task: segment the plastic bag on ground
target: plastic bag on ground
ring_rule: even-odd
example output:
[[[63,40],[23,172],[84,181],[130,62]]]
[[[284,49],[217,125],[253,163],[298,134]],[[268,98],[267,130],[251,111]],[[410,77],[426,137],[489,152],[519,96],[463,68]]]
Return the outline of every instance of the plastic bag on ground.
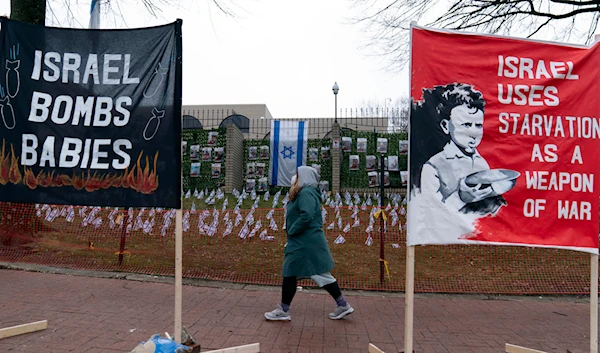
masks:
[[[193,348],[178,343],[170,339],[161,337],[157,334],[153,336],[147,341],[142,342],[135,347],[130,353],[184,353],[191,352]]]

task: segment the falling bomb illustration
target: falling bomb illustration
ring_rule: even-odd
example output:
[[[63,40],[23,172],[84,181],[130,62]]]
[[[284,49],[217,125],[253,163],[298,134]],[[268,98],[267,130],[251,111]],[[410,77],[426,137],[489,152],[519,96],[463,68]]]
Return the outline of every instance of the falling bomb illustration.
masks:
[[[157,108],[153,108],[152,112],[152,116],[149,120],[144,130],[143,135],[145,140],[151,140],[156,134],[160,125],[160,121],[165,115],[165,110],[158,110]]]
[[[15,98],[19,91],[20,87],[20,74],[18,70],[20,66],[20,60],[16,60],[12,61],[7,59],[5,65],[6,70],[7,68],[6,75],[6,87],[7,95],[11,98]]]
[[[163,69],[160,62],[155,69],[153,74],[145,88],[143,94],[145,98],[150,98],[154,96],[158,91],[164,80],[165,75],[169,72],[169,67]]]
[[[10,102],[10,98],[7,96],[0,100],[0,114],[2,118],[5,127],[10,130],[15,128],[16,123],[14,110]]]

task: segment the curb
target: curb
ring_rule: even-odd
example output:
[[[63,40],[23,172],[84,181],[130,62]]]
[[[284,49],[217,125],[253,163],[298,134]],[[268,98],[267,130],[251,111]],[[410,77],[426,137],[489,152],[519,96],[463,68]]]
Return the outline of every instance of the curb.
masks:
[[[117,279],[152,283],[175,284],[174,276],[160,276],[123,272],[118,272],[70,269],[34,264],[15,262],[0,262],[0,269],[57,274],[94,278]],[[457,294],[435,293],[415,293],[415,299],[477,300],[516,301],[540,301],[582,303],[589,303],[589,296],[571,295],[502,295],[480,294]],[[237,283],[213,280],[182,278],[183,285],[236,290],[278,292],[282,289],[278,286]],[[356,290],[343,290],[345,295],[352,296],[391,298],[404,298],[404,292],[391,292]],[[314,287],[299,287],[298,291],[313,294],[328,294],[325,290]]]

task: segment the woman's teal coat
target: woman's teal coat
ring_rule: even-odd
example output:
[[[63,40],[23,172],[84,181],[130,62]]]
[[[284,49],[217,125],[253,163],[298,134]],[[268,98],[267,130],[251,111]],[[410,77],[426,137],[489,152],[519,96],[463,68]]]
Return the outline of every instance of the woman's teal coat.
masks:
[[[305,186],[299,192],[295,200],[289,203],[287,207],[286,226],[287,242],[282,273],[283,277],[288,277],[292,276],[301,277],[307,277],[328,272],[334,268],[334,262],[323,229],[321,210],[321,195],[316,187]]]

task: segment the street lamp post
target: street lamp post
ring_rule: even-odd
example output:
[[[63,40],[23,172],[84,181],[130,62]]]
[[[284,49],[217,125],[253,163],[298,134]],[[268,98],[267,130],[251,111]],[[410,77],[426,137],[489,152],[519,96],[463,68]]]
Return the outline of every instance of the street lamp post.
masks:
[[[333,94],[334,92],[335,102],[335,123],[337,123],[337,95],[339,91],[339,87],[337,83],[338,82],[334,82],[334,84],[332,88]]]

